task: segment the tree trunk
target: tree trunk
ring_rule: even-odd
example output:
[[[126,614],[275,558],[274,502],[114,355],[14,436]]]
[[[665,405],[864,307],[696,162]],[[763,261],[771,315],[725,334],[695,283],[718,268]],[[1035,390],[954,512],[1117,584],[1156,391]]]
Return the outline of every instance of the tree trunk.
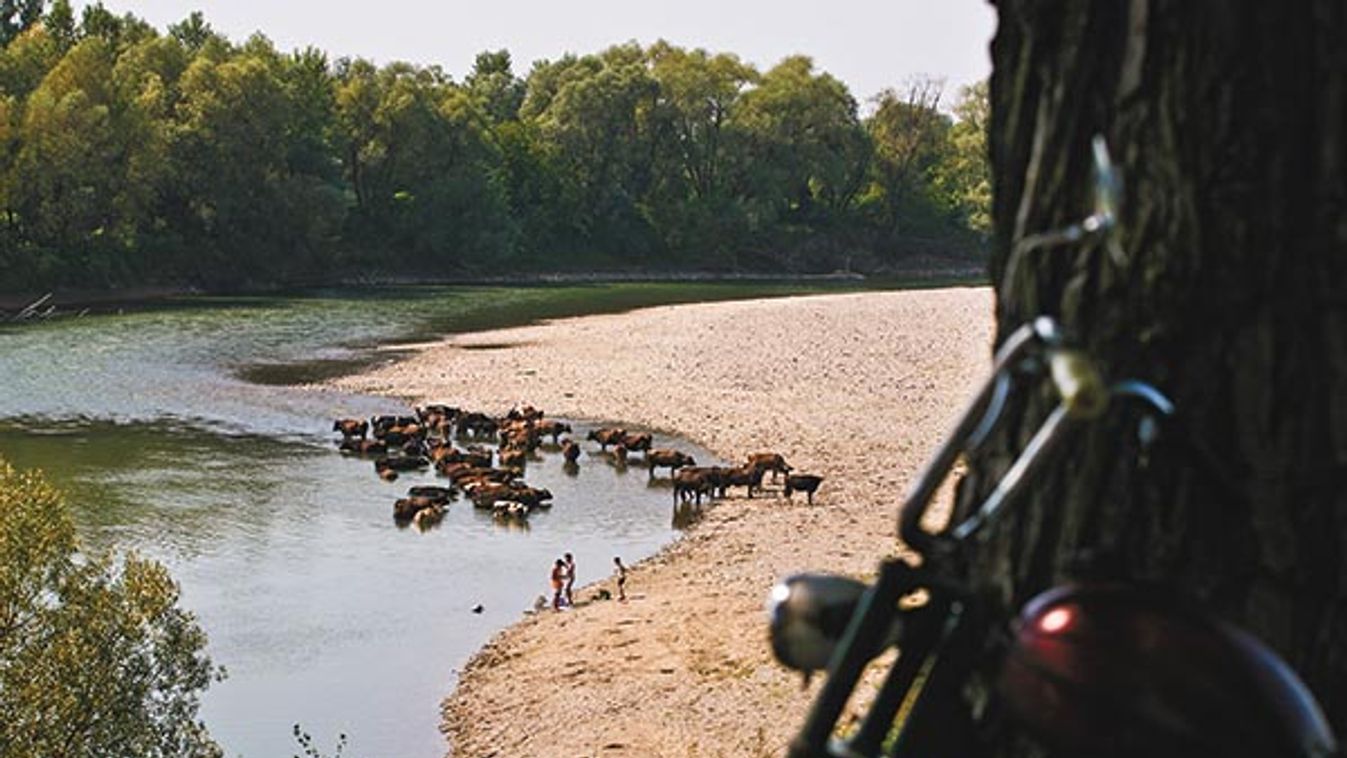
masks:
[[[1058,0],[1002,0],[994,43],[990,131],[995,223],[992,280],[998,287],[998,332],[1003,336],[1038,313],[1055,316],[1109,376],[1146,378],[1173,398],[1183,419],[1178,431],[1145,457],[1137,454],[1134,429],[1118,419],[1089,428],[1028,498],[1006,515],[969,569],[972,580],[1012,610],[1047,587],[1092,571],[1173,585],[1268,643],[1298,671],[1318,697],[1339,736],[1347,736],[1347,310],[1347,52],[1347,6],[1330,0],[1284,3],[1148,0],[1075,3]],[[1125,181],[1117,257],[1098,244],[1035,250],[1009,265],[1015,240],[1079,220],[1091,212],[1090,136],[1103,133]],[[961,508],[987,490],[1047,411],[1048,398],[1035,397],[1013,409],[1013,422],[975,458],[960,493]],[[998,749],[1005,755],[1034,753],[1022,746]]]

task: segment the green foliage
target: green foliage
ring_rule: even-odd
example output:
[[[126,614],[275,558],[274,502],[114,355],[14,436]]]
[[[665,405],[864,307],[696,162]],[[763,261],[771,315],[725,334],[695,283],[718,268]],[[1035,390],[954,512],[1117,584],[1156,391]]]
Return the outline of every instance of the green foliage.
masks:
[[[7,45],[23,32],[34,25],[42,16],[44,0],[0,0],[0,45]]]
[[[0,51],[0,289],[32,290],[57,286],[109,287],[142,284],[189,284],[212,289],[262,287],[373,272],[407,277],[495,273],[513,269],[622,268],[825,271],[841,267],[881,268],[913,252],[975,248],[989,221],[985,150],[985,88],[964,93],[953,118],[940,111],[934,82],[904,98],[886,91],[864,121],[847,87],[802,56],[789,57],[763,74],[733,55],[658,43],[645,48],[631,42],[593,54],[536,62],[526,77],[515,76],[508,50],[482,52],[461,83],[436,67],[337,59],[311,48],[284,54],[261,34],[234,45],[195,12],[160,34],[132,15],[117,16],[100,3],[85,6],[77,21],[69,0],[57,0],[37,24],[27,4],[10,4],[8,42]]]
[[[221,38],[215,33],[200,11],[193,11],[187,18],[180,22],[169,26],[167,30],[169,35],[177,40],[188,50],[194,53],[200,50],[211,42],[224,42]]]
[[[952,240],[952,246],[970,246],[989,226],[990,189],[985,152],[985,86],[965,89],[955,110],[958,122],[937,109],[944,85],[937,81],[927,79],[911,82],[902,96],[888,89],[875,98],[876,110],[865,123],[874,147],[869,184],[861,201],[875,234],[874,248],[887,259],[925,250],[919,242],[931,239]]]
[[[934,182],[940,191],[947,193],[949,203],[963,215],[968,227],[982,234],[990,233],[991,181],[989,165],[987,128],[989,108],[988,83],[984,81],[962,88],[954,110],[957,121],[949,131],[950,149],[946,159],[934,168]]]
[[[76,42],[76,30],[74,12],[69,0],[55,0],[50,9],[43,20],[43,25],[47,32],[57,43],[61,49],[66,50]]]
[[[217,673],[203,653],[206,638],[190,614],[178,608],[178,588],[161,565],[130,555],[118,564],[107,558],[79,554],[73,526],[61,497],[36,473],[18,473],[0,459],[0,713],[0,754],[14,758],[132,756],[156,758],[221,755],[197,718],[198,697]]]
[[[510,53],[506,50],[481,53],[477,56],[473,70],[466,79],[465,86],[481,110],[496,124],[513,121],[518,118],[525,91],[525,83],[513,75]]]

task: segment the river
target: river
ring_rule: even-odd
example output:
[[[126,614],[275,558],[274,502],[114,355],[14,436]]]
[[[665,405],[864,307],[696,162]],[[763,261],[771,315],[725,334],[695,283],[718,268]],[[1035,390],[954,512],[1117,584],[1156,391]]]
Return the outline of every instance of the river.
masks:
[[[518,619],[546,589],[549,567],[565,551],[575,553],[580,584],[606,578],[615,554],[631,564],[675,538],[669,489],[648,484],[643,468],[619,469],[587,443],[578,473],[565,473],[555,452],[529,463],[526,479],[555,493],[555,508],[535,514],[527,528],[504,526],[462,501],[453,504],[439,527],[423,532],[393,525],[390,504],[410,485],[435,481],[431,474],[413,474],[391,484],[377,479],[369,462],[341,456],[333,447],[332,418],[407,410],[395,400],[302,389],[288,385],[392,357],[375,345],[576,311],[610,310],[647,301],[703,299],[706,292],[623,285],[591,288],[421,289],[241,299],[198,299],[127,312],[0,329],[0,454],[19,468],[40,467],[68,496],[83,543],[90,550],[134,550],[165,563],[182,586],[182,601],[209,634],[209,655],[229,673],[203,696],[202,718],[230,757],[266,758],[299,754],[291,729],[297,722],[329,754],[340,733],[348,735],[347,758],[439,756],[446,748],[438,729],[440,700],[454,687],[457,669],[494,633]],[[710,456],[687,442],[663,437],[656,443]],[[577,421],[578,440],[588,428]]]

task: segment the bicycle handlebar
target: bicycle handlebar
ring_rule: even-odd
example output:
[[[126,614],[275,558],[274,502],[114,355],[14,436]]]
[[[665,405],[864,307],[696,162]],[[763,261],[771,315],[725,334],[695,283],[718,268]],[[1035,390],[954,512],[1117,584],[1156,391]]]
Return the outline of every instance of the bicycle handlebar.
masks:
[[[959,543],[971,537],[1023,491],[1075,427],[1103,416],[1113,396],[1138,398],[1166,417],[1175,411],[1172,402],[1154,386],[1132,378],[1107,386],[1095,364],[1081,352],[1061,348],[1061,332],[1052,318],[1040,317],[1014,331],[995,356],[992,374],[957,422],[955,428],[917,480],[899,515],[899,535],[910,547],[924,554],[942,537]],[[1032,373],[1046,372],[1060,400],[982,504],[962,521],[937,534],[925,531],[920,524],[939,485],[943,482],[960,453],[969,452],[979,446],[996,426],[1010,394],[1011,372],[1027,368]]]

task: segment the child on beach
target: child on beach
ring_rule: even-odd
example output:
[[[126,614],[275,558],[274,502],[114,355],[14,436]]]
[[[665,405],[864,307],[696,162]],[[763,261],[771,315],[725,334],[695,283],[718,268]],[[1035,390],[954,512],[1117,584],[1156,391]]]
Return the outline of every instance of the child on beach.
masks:
[[[618,597],[619,601],[626,601],[625,593],[626,568],[622,563],[620,557],[615,556],[614,559],[617,586],[618,592]]]
[[[575,562],[572,554],[568,551],[564,556],[566,571],[566,577],[564,591],[565,601],[568,606],[573,606],[573,586],[575,582]]]
[[[554,610],[560,611],[561,607],[563,589],[566,576],[565,562],[561,559],[557,559],[551,572],[551,583],[554,595],[552,603]]]

